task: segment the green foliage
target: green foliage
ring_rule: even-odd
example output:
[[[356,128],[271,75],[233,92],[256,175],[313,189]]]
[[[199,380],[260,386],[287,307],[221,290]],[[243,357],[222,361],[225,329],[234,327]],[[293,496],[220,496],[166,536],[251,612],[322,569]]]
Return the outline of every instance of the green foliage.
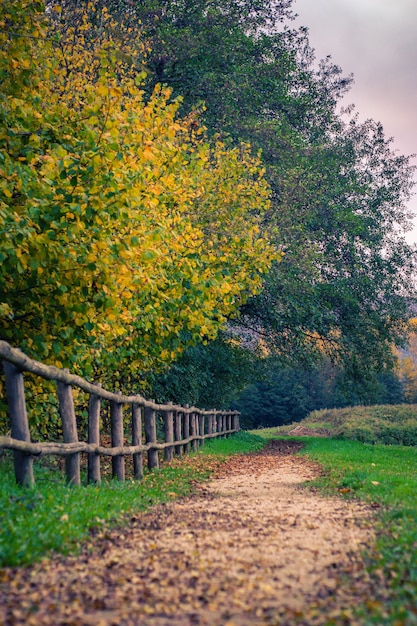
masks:
[[[356,609],[364,623],[381,625],[404,624],[413,624],[415,620],[415,608],[417,600],[417,533],[415,521],[417,514],[415,493],[417,488],[417,450],[396,446],[368,445],[353,441],[314,438],[306,440],[305,454],[325,467],[325,475],[312,483],[330,495],[342,491],[345,497],[357,497],[383,506],[378,510],[376,523],[377,541],[375,550],[366,556],[367,567],[374,580],[375,595],[369,603]]]
[[[200,344],[186,349],[170,368],[159,374],[152,373],[146,377],[145,382],[149,389],[149,395],[161,402],[169,401],[175,399],[177,403],[209,408],[229,406],[236,394],[258,374],[261,363],[257,354],[244,348],[225,332],[221,332],[217,339],[204,345]]]
[[[216,343],[204,348],[228,322],[246,340],[245,329],[282,363],[276,385],[253,387],[245,403],[264,402],[261,414],[248,410],[248,424],[296,420],[317,406],[400,401],[393,386],[383,399],[371,374],[392,365],[392,344],[402,342],[414,281],[415,254],[401,236],[409,223],[406,202],[411,192],[413,169],[408,158],[395,153],[380,124],[370,120],[362,124],[351,110],[340,115],[338,105],[353,80],[327,59],[316,66],[306,30],[282,26],[291,16],[291,1],[224,0],[186,2],[111,0],[65,0],[44,4],[2,1],[0,125],[0,201],[0,260],[0,334],[31,353],[100,379],[106,369],[117,386],[150,388],[157,397],[199,399],[198,404],[211,405],[233,399],[233,388],[242,387],[249,371],[237,351]],[[328,390],[320,382],[318,395],[300,373],[283,369],[329,357],[343,366],[346,385],[330,403],[323,400]],[[214,356],[243,374],[231,377],[229,368],[214,367]],[[148,375],[155,368],[164,373]]]
[[[90,534],[118,524],[126,523],[135,511],[144,511],[159,503],[191,493],[195,482],[208,479],[220,460],[227,455],[254,451],[264,446],[262,438],[242,432],[225,439],[210,440],[196,455],[191,455],[162,467],[161,471],[145,474],[144,481],[105,482],[99,487],[92,485],[77,487],[67,487],[61,473],[53,462],[35,462],[36,486],[29,489],[16,486],[12,466],[11,455],[6,452],[0,457],[0,478],[2,486],[0,497],[0,566],[25,564],[36,561],[52,551],[64,553],[76,552],[80,545],[88,541]]]
[[[372,373],[358,381],[352,380],[340,366],[335,366],[327,359],[308,369],[294,368],[284,368],[274,359],[265,359],[261,367],[257,368],[256,377],[234,401],[233,406],[242,413],[242,425],[249,428],[256,428],[268,426],[277,426],[302,420],[312,411],[327,407],[342,407],[363,404],[401,403],[404,399],[400,380],[394,373],[388,372],[378,375]]]
[[[344,363],[347,374],[357,379],[368,370],[379,371],[392,362],[391,344],[400,342],[404,334],[409,297],[413,294],[414,252],[401,238],[410,218],[406,206],[412,186],[413,169],[408,158],[395,153],[380,124],[370,120],[362,124],[352,112],[339,115],[337,105],[352,81],[327,59],[316,69],[306,30],[283,29],[280,22],[288,18],[290,3],[264,2],[262,8],[250,0],[242,2],[198,0],[192,4],[154,1],[134,4],[135,15],[151,43],[147,63],[151,73],[150,83],[161,81],[185,96],[183,106],[185,111],[203,101],[205,106],[203,115],[210,132],[229,135],[234,142],[244,140],[261,149],[267,179],[273,191],[271,211],[265,216],[263,227],[272,241],[277,241],[285,253],[282,263],[275,265],[265,281],[262,293],[244,306],[239,322],[256,333],[286,362],[310,362],[326,354]],[[115,3],[120,11],[123,4]]]
[[[312,412],[307,418],[302,421],[301,425],[307,429],[324,428],[330,436],[345,439],[350,439],[372,444],[379,444],[413,446],[417,446],[417,405],[404,405],[381,405],[365,407],[361,406],[339,409],[329,409]]]
[[[308,397],[307,387],[309,382],[308,373],[298,370],[281,369],[274,372],[264,380],[250,385],[242,392],[232,406],[242,413],[242,423],[245,427],[260,428],[267,426],[276,426],[300,420],[308,414],[314,407],[312,399]]]

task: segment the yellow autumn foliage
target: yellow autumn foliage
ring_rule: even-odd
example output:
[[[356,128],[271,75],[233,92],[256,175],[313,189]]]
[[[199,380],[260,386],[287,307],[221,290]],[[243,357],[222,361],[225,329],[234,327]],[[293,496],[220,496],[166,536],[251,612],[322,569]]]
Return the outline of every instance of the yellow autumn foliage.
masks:
[[[114,379],[123,379],[171,361],[188,345],[202,339],[211,339],[246,299],[260,289],[262,278],[279,254],[260,234],[259,225],[269,208],[269,191],[259,160],[251,155],[249,145],[233,150],[219,141],[209,142],[195,118],[182,119],[168,89],[158,86],[147,101],[143,93],[142,49],[139,40],[134,50],[123,47],[123,37],[112,39],[112,25],[105,11],[100,17],[100,31],[95,38],[90,35],[97,25],[90,25],[81,13],[72,28],[62,32],[39,3],[0,0],[0,71],[3,79],[0,96],[0,305],[1,336],[36,357],[98,377],[104,370]],[[55,19],[61,13],[57,5]]]

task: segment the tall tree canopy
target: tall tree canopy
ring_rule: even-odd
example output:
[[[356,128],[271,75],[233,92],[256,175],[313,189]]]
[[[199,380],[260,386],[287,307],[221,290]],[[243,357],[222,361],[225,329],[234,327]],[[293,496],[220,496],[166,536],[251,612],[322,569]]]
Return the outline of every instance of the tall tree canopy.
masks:
[[[144,37],[150,43],[147,64],[151,82],[161,82],[184,94],[184,112],[204,101],[203,119],[212,133],[222,133],[234,142],[247,141],[256,149],[261,148],[267,179],[272,189],[272,208],[263,221],[264,231],[272,242],[279,243],[285,254],[281,263],[276,263],[265,281],[263,290],[243,307],[238,323],[256,332],[282,360],[306,362],[327,352],[336,360],[343,360],[353,375],[370,368],[379,369],[391,364],[392,343],[399,342],[404,334],[410,299],[414,297],[415,250],[405,242],[404,234],[411,224],[407,204],[412,188],[413,169],[408,158],[397,154],[380,124],[371,120],[361,122],[353,109],[339,111],[340,100],[347,92],[352,81],[328,58],[316,65],[306,29],[291,29],[291,2],[221,0],[131,2],[131,15],[140,20]],[[116,2],[117,11],[124,12],[124,3]]]

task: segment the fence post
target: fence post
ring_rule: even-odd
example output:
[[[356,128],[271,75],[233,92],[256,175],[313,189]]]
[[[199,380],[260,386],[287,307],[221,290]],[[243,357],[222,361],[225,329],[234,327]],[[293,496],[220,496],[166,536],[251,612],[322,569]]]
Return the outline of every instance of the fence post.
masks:
[[[169,410],[164,412],[164,422],[165,438],[165,442],[168,443],[173,442],[174,438],[173,410]],[[173,457],[173,447],[170,446],[164,449],[164,459],[168,462],[172,461]],[[172,405],[172,401],[167,404]]]
[[[78,442],[78,437],[76,419],[73,400],[72,389],[70,385],[57,380],[57,387],[59,403],[59,409],[62,422],[63,438],[64,443],[71,443]],[[66,455],[65,459],[66,477],[68,482],[72,485],[80,485],[80,456],[78,452],[73,454]]]
[[[88,443],[99,445],[100,441],[100,398],[93,394],[89,397],[88,420]],[[100,461],[100,455],[95,453],[88,453],[88,482],[99,484],[101,483]]]
[[[123,420],[123,408],[121,403],[116,400],[110,402],[111,432],[111,441],[112,447],[122,447],[124,443]],[[112,456],[112,476],[120,481],[125,481],[125,462],[124,455]],[[117,393],[121,396],[120,392]]]
[[[197,413],[193,412],[192,412],[190,416],[191,436],[195,436],[194,437],[198,435],[198,428]],[[198,441],[197,439],[193,439],[191,443],[191,448],[194,452],[198,450]]]
[[[156,421],[155,410],[149,407],[145,407],[144,411],[145,435],[146,444],[153,443],[157,443],[156,425]],[[148,469],[150,470],[155,469],[159,467],[159,463],[158,450],[152,449],[148,449]]]
[[[190,415],[186,410],[183,414],[183,437],[184,439],[188,439],[190,435]],[[186,454],[189,450],[189,443],[185,443],[183,450]],[[190,407],[187,403],[185,409],[187,409]]]
[[[4,361],[3,364],[5,376],[5,382],[6,394],[11,425],[11,437],[20,440],[30,442],[30,434],[25,399],[24,384],[23,373],[14,364]],[[33,466],[33,459],[29,454],[19,451],[13,451],[15,478],[17,483],[26,486],[30,486],[34,484]]]
[[[217,413],[216,409],[213,409],[212,418],[212,432],[217,434],[218,430]]]
[[[132,404],[132,446],[142,445],[142,408],[136,404]],[[138,480],[143,480],[143,452],[133,453],[133,464],[134,478]]]
[[[203,413],[199,415],[199,435],[202,437],[204,437],[205,433],[205,413],[204,415]],[[199,440],[199,445],[202,446],[203,446],[205,442],[204,438],[203,438]]]
[[[182,414],[178,411],[177,410],[174,414],[174,423],[175,441],[180,441],[182,438]],[[180,445],[176,445],[175,448],[175,453],[178,457],[182,455],[182,446]]]
[[[210,412],[207,417],[207,434],[210,435],[213,433],[213,417],[214,417]]]
[[[239,416],[237,412],[234,412],[232,416],[232,427],[237,433],[240,429],[239,424]]]

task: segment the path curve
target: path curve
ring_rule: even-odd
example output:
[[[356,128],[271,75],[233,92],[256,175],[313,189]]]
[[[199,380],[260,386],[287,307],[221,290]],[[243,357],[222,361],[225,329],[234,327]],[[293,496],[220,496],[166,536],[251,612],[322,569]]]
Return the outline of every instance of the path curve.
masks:
[[[319,468],[302,456],[292,456],[289,444],[277,444],[252,455],[234,457],[225,463],[217,479],[203,486],[195,496],[158,506],[149,513],[139,515],[126,530],[111,531],[105,540],[98,541],[93,552],[86,551],[77,557],[55,557],[35,565],[30,570],[18,569],[6,571],[0,586],[0,622],[8,626],[20,624],[32,625],[157,626],[243,626],[301,624],[352,623],[352,603],[365,598],[370,589],[360,553],[373,542],[372,513],[364,504],[336,498],[324,498],[300,486],[304,482],[318,476]]]

